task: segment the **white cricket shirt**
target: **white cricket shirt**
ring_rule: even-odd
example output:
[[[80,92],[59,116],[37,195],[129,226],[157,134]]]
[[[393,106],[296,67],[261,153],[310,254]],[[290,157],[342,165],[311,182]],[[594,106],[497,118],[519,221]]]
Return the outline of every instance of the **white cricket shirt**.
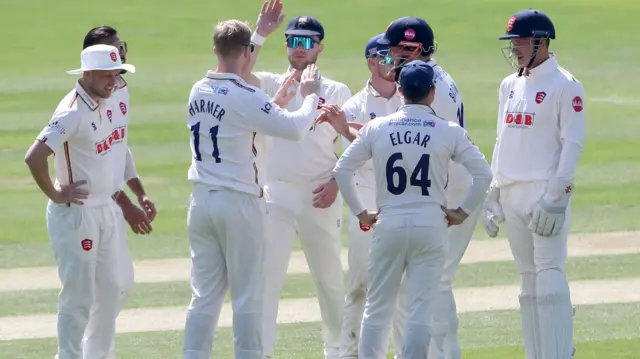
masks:
[[[75,89],[69,92],[58,105],[49,124],[41,132],[37,138],[48,146],[54,153],[54,163],[55,179],[57,184],[65,185],[82,180],[86,180],[87,184],[81,187],[89,192],[88,198],[84,201],[84,206],[95,206],[107,204],[112,201],[110,196],[117,190],[117,184],[114,178],[114,157],[118,152],[118,148],[125,146],[127,130],[119,121],[114,121],[114,117],[119,109],[112,99],[102,99],[98,102],[94,101],[77,82]]]
[[[307,134],[301,141],[295,141],[279,138],[265,138],[266,155],[263,162],[266,169],[266,180],[277,180],[292,183],[309,183],[319,181],[328,181],[331,177],[331,172],[336,162],[335,143],[339,135],[329,123],[309,125]],[[341,106],[352,96],[348,86],[322,76],[322,87],[319,100],[319,104],[334,104]],[[261,89],[266,92],[269,96],[273,97],[286,78],[286,74],[277,74],[265,72],[256,72],[255,75],[261,80]],[[292,87],[297,93],[284,108],[293,111],[300,108],[304,100],[299,89],[299,83],[296,82]],[[318,106],[314,114],[316,118],[321,112]]]
[[[192,154],[192,163],[188,172],[188,179],[193,182],[206,185],[213,189],[229,189],[261,197],[262,192],[255,160],[257,150],[253,143],[256,133],[286,138],[293,141],[301,139],[315,120],[314,112],[318,105],[318,96],[314,94],[306,97],[302,103],[299,111],[291,112],[286,111],[273,104],[268,96],[257,88],[248,84],[238,76],[233,74],[208,72],[206,77],[195,83],[192,88],[187,106],[188,117],[187,123],[190,134],[190,146]]]
[[[363,124],[363,125],[378,117],[387,116],[397,111],[402,104],[402,99],[397,91],[388,99],[380,95],[371,85],[370,81],[367,81],[365,87],[344,103],[342,108],[345,112],[348,121]],[[373,189],[375,189],[375,176],[373,170],[373,162],[369,159],[355,174],[357,185]],[[343,149],[346,149],[351,143],[343,137],[342,141]]]
[[[381,215],[398,215],[419,214],[424,211],[425,206],[446,205],[445,190],[449,165],[451,160],[461,163],[474,178],[474,182],[468,195],[461,207],[468,213],[482,202],[491,180],[491,170],[484,156],[470,140],[465,130],[456,123],[437,117],[430,107],[422,105],[404,105],[396,113],[370,121],[361,130],[361,135],[347,148],[332,171],[344,198],[354,215],[360,214],[365,208],[356,189],[353,173],[369,159],[373,159],[376,187],[376,202]]]
[[[113,157],[114,161],[114,177],[120,190],[124,189],[126,182],[133,178],[137,177],[136,169],[128,145],[127,137],[122,141],[123,145],[113,149],[115,152]],[[128,131],[128,122],[130,97],[127,84],[123,77],[119,75],[116,86],[116,89],[112,95],[111,100],[114,102],[115,108],[111,119]]]
[[[499,109],[497,119],[497,137],[493,155],[492,166],[497,185],[501,187],[515,182],[546,180],[556,177],[572,183],[580,152],[582,151],[586,128],[583,85],[568,72],[557,65],[555,54],[551,55],[549,59],[530,71],[530,75],[518,77],[516,73],[507,77],[502,81],[499,92]]]

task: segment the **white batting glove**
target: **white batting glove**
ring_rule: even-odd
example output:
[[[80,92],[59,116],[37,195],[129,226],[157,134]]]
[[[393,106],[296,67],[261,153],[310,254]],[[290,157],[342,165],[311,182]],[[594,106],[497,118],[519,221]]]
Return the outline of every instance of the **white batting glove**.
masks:
[[[534,206],[531,211],[531,219],[529,223],[529,229],[539,235],[547,237],[557,235],[563,228],[565,221],[565,214],[573,188],[572,183],[557,179],[553,179],[549,181],[546,192],[543,196]]]
[[[493,185],[489,188],[487,196],[483,205],[483,211],[480,219],[485,230],[488,235],[493,238],[496,237],[499,231],[499,224],[504,222],[505,218],[499,200],[499,189]]]

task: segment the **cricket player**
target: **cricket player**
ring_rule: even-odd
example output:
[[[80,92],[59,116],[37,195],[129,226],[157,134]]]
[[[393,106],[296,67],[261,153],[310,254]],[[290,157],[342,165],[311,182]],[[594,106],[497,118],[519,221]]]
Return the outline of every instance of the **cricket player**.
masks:
[[[293,141],[303,138],[314,121],[321,89],[318,72],[314,65],[309,65],[303,72],[299,90],[304,98],[300,110],[290,113],[273,104],[267,95],[244,81],[241,77],[250,64],[251,42],[251,30],[246,23],[234,19],[217,23],[213,37],[214,52],[217,58],[217,70],[209,72],[192,87],[187,106],[192,163],[187,176],[194,186],[188,205],[187,227],[191,250],[192,264],[191,280],[192,300],[187,312],[183,348],[183,359],[211,358],[214,333],[227,289],[230,291],[233,314],[235,359],[263,359],[262,320],[264,290],[263,261],[265,247],[263,222],[266,210],[261,186],[255,164],[256,150],[252,143],[257,132],[289,139]]]
[[[36,183],[49,199],[47,207],[47,227],[62,286],[58,301],[58,359],[104,358],[112,342],[123,289],[118,264],[123,248],[118,229],[118,220],[112,198],[123,181],[114,176],[124,165],[124,156],[127,146],[126,122],[112,96],[117,87],[121,70],[136,72],[132,64],[123,64],[118,49],[110,45],[94,45],[84,49],[81,54],[81,68],[67,73],[82,75],[75,87],[60,102],[49,124],[43,129],[27,152],[25,160]],[[55,184],[49,178],[48,159],[54,153]],[[102,333],[106,337],[93,340],[92,333]],[[109,306],[96,314],[95,308],[101,305]],[[83,347],[83,338],[86,334],[88,340]]]
[[[269,137],[265,139],[265,156],[262,161],[265,168],[265,194],[268,213],[266,229],[267,242],[265,254],[265,305],[264,322],[265,356],[271,357],[276,340],[278,302],[285,278],[294,240],[298,235],[317,289],[323,329],[324,353],[326,359],[335,359],[339,358],[340,338],[344,300],[344,286],[341,259],[341,234],[342,200],[338,196],[338,187],[330,175],[338,157],[335,152],[338,134],[330,124],[318,124],[309,127],[307,135],[300,141]],[[290,91],[294,94],[284,107],[289,110],[299,109],[304,100],[298,85],[302,70],[310,64],[315,64],[324,47],[324,28],[318,20],[310,16],[298,16],[290,19],[284,32],[289,65],[286,73],[256,72],[252,75],[258,79],[261,89],[274,98],[277,90],[291,81]],[[259,48],[282,21],[282,4],[277,0],[272,0],[263,6],[252,42]],[[320,104],[333,104],[342,105],[352,96],[349,88],[344,84],[321,75]],[[271,26],[263,26],[262,22],[271,22]],[[318,105],[316,116],[322,113]]]
[[[432,27],[423,19],[410,16],[397,19],[391,23],[385,32],[385,37],[378,43],[390,47],[389,51],[381,50],[385,64],[390,62],[395,65],[394,70],[387,73],[390,81],[399,75],[398,68],[404,63],[416,59],[424,60],[434,69],[436,88],[435,96],[432,107],[437,116],[458,124],[462,127],[466,126],[464,107],[462,95],[454,80],[433,58],[437,48]],[[460,347],[457,339],[458,321],[455,299],[452,290],[452,282],[456,271],[472,237],[481,209],[477,207],[462,224],[448,228],[448,238],[444,266],[434,313],[433,337],[429,359],[461,359]],[[449,173],[446,188],[447,206],[455,208],[461,205],[471,182],[471,176],[462,165],[452,162],[449,167]],[[398,309],[394,316],[394,329],[393,338],[396,348],[403,342],[402,331],[406,324],[407,316],[405,298],[406,291],[403,284],[400,292]],[[402,358],[396,354],[396,359]]]
[[[348,126],[348,124],[362,126],[375,118],[392,114],[402,105],[402,100],[396,88],[396,82],[387,80],[388,65],[382,63],[379,52],[389,48],[385,45],[381,45],[377,42],[383,38],[385,34],[380,34],[371,38],[366,44],[364,53],[368,68],[371,74],[364,87],[342,106],[342,112],[345,119],[339,123],[345,124],[334,129],[342,136],[343,148],[346,149],[357,136],[356,126]],[[365,303],[368,283],[367,276],[368,259],[371,246],[372,236],[371,226],[361,224],[356,216],[350,213],[348,220],[348,259],[349,267],[341,336],[341,358],[357,358],[357,353],[360,330]],[[367,208],[375,208],[375,178],[372,161],[369,161],[355,173],[356,183],[359,194]],[[401,352],[402,348],[398,347],[395,352]]]
[[[494,238],[498,233],[498,224],[504,222],[512,253],[521,275],[521,287],[519,299],[526,359],[569,359],[572,355],[573,313],[568,282],[563,269],[567,254],[567,241],[570,219],[570,202],[577,163],[583,149],[586,124],[583,86],[572,74],[558,65],[555,54],[549,52],[550,41],[556,37],[554,25],[549,17],[539,10],[526,9],[516,13],[508,20],[505,34],[498,39],[510,41],[504,50],[506,58],[517,71],[502,80],[499,91],[499,107],[497,119],[497,136],[492,159],[493,182],[488,196],[482,221],[487,233]]]
[[[438,117],[430,106],[436,95],[435,70],[426,62],[418,60],[404,65],[399,75],[400,90],[405,103],[396,113],[370,121],[360,131],[360,135],[344,152],[333,171],[341,192],[351,211],[365,225],[375,225],[369,261],[369,286],[357,358],[370,359],[386,358],[389,329],[402,279],[405,272],[408,285],[408,307],[409,314],[402,353],[404,358],[427,358],[432,325],[431,320],[445,258],[445,247],[448,225],[459,225],[482,203],[491,181],[491,170],[483,155],[471,141],[462,127],[455,123]],[[456,209],[447,209],[445,188],[451,159],[461,164],[473,175],[473,181],[461,206]],[[354,173],[372,158],[376,182],[376,207],[366,207],[358,193]]]
[[[100,358],[115,359],[115,327],[102,323],[110,323],[119,313],[134,283],[134,277],[133,264],[127,244],[127,222],[135,234],[151,234],[151,222],[155,219],[156,211],[153,201],[147,196],[142,183],[138,175],[131,151],[127,146],[117,146],[111,150],[118,153],[116,163],[117,169],[114,173],[119,189],[114,196],[115,200],[112,204],[116,213],[117,221],[116,225],[118,233],[117,239],[119,243],[118,254],[114,259],[118,262],[113,266],[118,270],[118,284],[121,294],[120,301],[105,302],[101,297],[96,297],[94,302],[91,316],[84,336],[83,347],[84,358]],[[126,63],[127,43],[121,40],[116,30],[109,26],[97,26],[88,31],[83,42],[83,49],[100,44],[112,45],[118,49],[122,62]],[[120,121],[120,125],[127,130],[129,110],[129,94],[127,84],[122,75],[127,72],[123,69],[117,79],[117,83],[112,98],[116,105],[116,113],[112,112],[109,121]],[[125,183],[136,196],[140,207],[136,206],[122,189]]]

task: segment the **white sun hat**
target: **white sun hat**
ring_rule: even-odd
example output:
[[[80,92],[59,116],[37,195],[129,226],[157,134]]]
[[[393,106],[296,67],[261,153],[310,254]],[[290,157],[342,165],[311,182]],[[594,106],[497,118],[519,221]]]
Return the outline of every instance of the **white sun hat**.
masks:
[[[81,68],[73,70],[67,71],[68,74],[81,74],[86,71],[103,70],[125,70],[131,73],[135,73],[135,67],[131,64],[123,64],[118,50],[115,46],[101,44],[88,47],[81,52]]]

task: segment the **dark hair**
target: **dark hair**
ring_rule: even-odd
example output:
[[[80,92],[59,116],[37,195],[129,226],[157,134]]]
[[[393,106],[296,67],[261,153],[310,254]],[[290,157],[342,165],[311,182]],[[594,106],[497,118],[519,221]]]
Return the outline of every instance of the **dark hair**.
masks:
[[[104,41],[113,37],[117,35],[117,31],[113,28],[109,26],[104,25],[93,28],[86,35],[83,42],[83,49],[95,45],[101,44],[105,44]]]

